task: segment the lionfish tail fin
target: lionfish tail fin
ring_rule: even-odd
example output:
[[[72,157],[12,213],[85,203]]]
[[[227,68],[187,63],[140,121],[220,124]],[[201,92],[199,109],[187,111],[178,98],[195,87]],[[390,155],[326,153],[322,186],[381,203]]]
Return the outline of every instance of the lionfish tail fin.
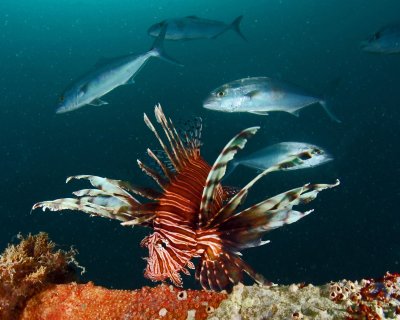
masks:
[[[199,213],[199,225],[201,226],[206,224],[210,220],[210,216],[211,208],[217,187],[221,181],[224,176],[228,162],[231,161],[238,150],[243,149],[246,144],[248,139],[258,131],[259,127],[252,127],[242,131],[229,141],[220,154],[214,163],[210,171],[206,180],[205,186],[203,190],[200,208]]]
[[[73,179],[87,179],[95,189],[84,189],[73,192],[76,198],[63,198],[50,201],[45,201],[34,204],[33,209],[42,208],[44,212],[47,208],[51,211],[71,210],[84,212],[93,216],[97,216],[119,220],[123,222],[135,221],[135,224],[146,224],[153,219],[153,215],[149,212],[143,212],[140,210],[141,204],[131,193],[139,195],[144,198],[153,199],[156,197],[156,193],[146,189],[142,189],[132,186],[127,182],[90,175],[80,175],[67,177],[67,182]]]
[[[201,261],[197,267],[195,276],[200,283],[203,289],[210,289],[216,291],[226,290],[229,292],[232,290],[233,286],[243,281],[243,272],[247,273],[252,278],[259,284],[271,284],[262,275],[257,273],[234,252],[224,251],[219,256],[212,260],[205,257],[202,257]]]
[[[312,149],[310,149],[289,157],[286,159],[270,167],[269,167],[259,174],[246,185],[233,197],[216,213],[214,217],[209,221],[208,226],[212,227],[220,224],[229,217],[233,215],[238,206],[243,203],[247,195],[250,188],[260,179],[270,173],[273,172],[295,167],[304,163],[304,161],[309,159],[315,156]]]
[[[304,212],[292,210],[292,206],[300,204],[305,204],[315,199],[320,191],[338,186],[339,181],[333,184],[308,184],[299,188],[293,189],[266,200],[236,214],[231,216],[219,225],[218,229],[221,234],[221,238],[223,245],[231,250],[235,250],[239,251],[246,248],[259,246],[268,242],[262,241],[262,236],[267,232],[285,225],[293,223],[310,214],[314,210],[309,210]]]

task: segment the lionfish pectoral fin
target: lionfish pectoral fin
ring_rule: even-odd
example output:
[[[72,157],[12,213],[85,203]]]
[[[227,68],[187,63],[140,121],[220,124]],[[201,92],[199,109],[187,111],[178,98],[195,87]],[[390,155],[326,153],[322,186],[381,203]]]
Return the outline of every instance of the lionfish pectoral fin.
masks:
[[[270,173],[273,172],[295,167],[302,164],[304,160],[312,158],[314,155],[310,149],[289,157],[286,159],[272,166],[267,168],[255,177],[224,205],[210,220],[207,225],[209,227],[214,227],[220,224],[232,215],[233,215],[238,206],[243,203],[244,200],[247,195],[250,188],[260,179]]]
[[[72,193],[78,198],[64,198],[51,201],[40,202],[34,205],[33,209],[39,208],[48,209],[52,211],[71,210],[75,210],[84,212],[94,216],[99,216],[118,220],[125,222],[134,220],[136,224],[145,224],[154,217],[150,214],[141,211],[141,203],[126,190],[128,190],[143,197],[147,195],[152,196],[156,195],[149,192],[144,189],[140,190],[136,188],[130,187],[129,183],[122,181],[109,179],[91,175],[78,175],[69,177],[66,182],[76,179],[87,179],[96,189],[81,189]]]
[[[263,276],[257,273],[235,253],[224,251],[217,258],[212,260],[202,257],[202,259],[196,270],[196,278],[204,289],[210,289],[216,291],[226,290],[229,292],[232,290],[233,286],[243,281],[243,272],[247,273],[252,278],[257,282],[261,284],[270,283],[265,280]]]
[[[78,198],[62,198],[51,201],[45,201],[37,203],[33,205],[32,210],[40,208],[44,211],[47,209],[51,211],[59,211],[66,210],[81,211],[86,213],[92,216],[98,216],[125,221],[130,218],[128,215],[113,208],[106,208],[100,205],[90,202],[86,199],[82,200]]]
[[[211,206],[214,198],[214,194],[218,184],[220,183],[226,171],[227,163],[232,160],[234,156],[240,148],[242,150],[247,142],[247,139],[253,135],[258,131],[259,127],[252,127],[242,131],[233,138],[228,143],[221,152],[212,167],[210,171],[206,180],[205,186],[203,190],[201,203],[199,213],[199,225],[202,226],[206,224],[211,217],[210,216]]]
[[[335,187],[339,184],[339,181],[333,184],[307,184],[302,187],[291,190],[259,203],[249,208],[231,216],[219,224],[220,237],[224,246],[232,250],[240,250],[265,244],[262,237],[265,233],[284,225],[294,223],[314,211],[310,210],[303,212],[291,209],[295,205],[307,203],[316,198],[318,193],[322,190]]]
[[[178,272],[172,272],[169,274],[169,278],[174,285],[178,287],[183,287],[183,282],[181,277]]]
[[[155,215],[146,215],[144,216],[136,217],[130,220],[122,222],[121,223],[122,226],[127,226],[144,225],[146,224],[155,218]]]
[[[269,210],[275,210],[287,208],[291,208],[296,205],[302,204],[306,204],[310,202],[315,199],[320,191],[338,186],[340,183],[338,179],[335,183],[331,184],[306,184],[301,187],[290,190],[270,198],[252,206],[242,212],[248,211],[257,212],[263,212],[265,213]]]
[[[76,176],[71,176],[66,179],[66,183],[67,183],[74,179],[79,180],[84,179],[90,181],[91,185],[102,191],[104,195],[113,196],[121,199],[122,197],[126,202],[129,198],[129,203],[133,202],[137,204],[141,203],[129,193],[128,189],[129,183],[124,181],[111,179],[92,175],[74,175]],[[134,193],[139,194],[133,190],[129,190]]]
[[[188,269],[186,268],[182,268],[181,271],[182,272],[186,275],[190,276],[190,273]]]

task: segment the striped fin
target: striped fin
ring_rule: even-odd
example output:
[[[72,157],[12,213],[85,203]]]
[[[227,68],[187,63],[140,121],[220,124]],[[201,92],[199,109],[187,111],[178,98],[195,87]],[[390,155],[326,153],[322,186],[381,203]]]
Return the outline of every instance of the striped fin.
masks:
[[[143,188],[131,185],[129,182],[125,181],[117,180],[90,175],[75,175],[67,178],[67,183],[73,179],[79,180],[81,179],[85,179],[89,180],[92,185],[105,193],[110,195],[114,194],[118,194],[121,196],[125,195],[127,199],[132,200],[138,204],[141,203],[128,192],[131,192],[144,198],[154,200],[158,199],[162,195],[153,189]]]
[[[35,204],[32,209],[42,208],[44,212],[47,208],[51,211],[72,210],[77,211],[81,211],[89,214],[93,216],[99,216],[107,218],[116,219],[122,221],[127,221],[133,218],[127,212],[128,206],[117,198],[105,197],[85,197],[81,198],[64,198],[51,201],[46,201],[40,202]]]
[[[168,124],[168,122],[163,112],[162,108],[160,104],[159,104],[155,106],[155,116],[157,121],[162,127],[167,138],[173,153],[174,157],[174,163],[177,165],[175,166],[177,169],[182,167],[183,165],[180,155],[181,151],[179,148],[179,144],[176,139],[173,132],[172,131]]]
[[[174,160],[169,150],[159,135],[157,131],[151,122],[146,114],[144,114],[144,121],[145,123],[148,127],[154,134],[159,142],[161,146],[168,158],[171,163],[175,169],[176,171],[177,169],[177,165]]]
[[[201,127],[201,118],[195,118],[195,125],[188,130],[183,130],[183,135],[179,134],[171,119],[167,119],[163,112],[161,105],[159,104],[155,106],[154,112],[158,124],[160,124],[168,141],[168,145],[164,143],[154,126],[145,113],[144,116],[144,120],[148,128],[154,133],[162,148],[163,155],[160,155],[160,152],[153,152],[148,150],[149,155],[157,164],[161,169],[166,177],[170,180],[174,174],[184,168],[191,159],[200,155],[199,146],[200,148]],[[185,137],[183,141],[181,137]]]
[[[192,120],[188,121],[186,121],[184,125],[185,129],[181,130],[179,135],[183,137],[185,137],[185,142],[186,148],[191,150],[193,157],[193,152],[197,153],[201,146],[202,123],[202,119],[199,117],[197,117]]]
[[[266,213],[266,211],[271,210],[277,210],[285,208],[291,209],[294,205],[305,204],[315,199],[320,191],[338,186],[340,183],[338,179],[334,184],[307,184],[301,187],[290,190],[268,199],[250,207],[242,212],[237,214],[238,215],[247,211],[258,212],[262,212]]]
[[[262,241],[262,237],[265,233],[284,225],[293,223],[313,212],[313,209],[305,212],[296,211],[285,207],[284,209],[272,210],[265,212],[261,212],[245,211],[226,220],[219,228],[223,245],[230,250],[237,251],[247,248],[260,246],[269,242]]]
[[[159,158],[152,150],[148,149],[147,148],[147,152],[150,157],[154,160],[161,169],[166,178],[167,178],[171,181],[172,173],[167,167]]]
[[[67,178],[67,182],[73,179],[88,179],[92,185],[99,189],[81,189],[72,193],[78,198],[64,198],[51,201],[47,201],[36,203],[32,209],[42,208],[44,212],[47,208],[52,211],[71,210],[79,210],[94,216],[99,216],[119,220],[124,222],[131,221],[136,222],[130,224],[144,224],[153,218],[152,212],[144,212],[139,209],[142,204],[128,192],[125,190],[132,190],[144,197],[143,191],[139,192],[138,189],[130,188],[129,183],[90,175],[79,175]]]
[[[199,213],[199,225],[201,226],[207,223],[211,217],[210,218],[211,206],[214,198],[214,194],[217,186],[219,184],[225,173],[227,164],[232,159],[239,149],[243,149],[246,143],[248,138],[255,134],[258,131],[259,127],[252,127],[242,131],[238,134],[231,140],[228,143],[224,148],[216,160],[209,173],[203,190],[200,208]]]
[[[267,284],[267,282],[262,275],[258,274],[236,254],[232,252],[225,251],[220,254],[217,259],[211,260],[204,255],[197,267],[195,276],[205,290],[210,289],[216,291],[226,290],[229,292],[232,290],[233,286],[243,281],[243,272],[245,272],[259,284]]]
[[[290,157],[288,159],[281,162],[266,169],[258,175],[239,191],[235,196],[231,198],[225,206],[220,209],[213,218],[209,221],[208,226],[213,227],[221,223],[226,219],[231,216],[236,209],[244,200],[248,193],[248,190],[260,179],[266,175],[272,172],[294,167],[302,164],[304,160],[310,159],[313,155],[311,149]]]
[[[278,195],[231,216],[219,225],[218,229],[221,233],[221,239],[223,239],[223,244],[231,250],[240,250],[251,247],[259,246],[265,243],[260,239],[265,233],[286,224],[290,224],[295,222],[312,212],[312,210],[303,213],[303,212],[292,210],[293,205],[303,204],[307,203],[315,199],[320,191],[340,185],[338,180],[333,184],[307,184],[302,187],[294,189]]]
[[[171,119],[169,117],[169,124],[172,130],[173,134],[174,136],[175,134],[175,138],[178,144],[179,152],[180,153],[182,157],[181,161],[185,162],[190,156],[188,152],[190,150],[186,150],[186,148],[183,143],[183,142],[174,125]]]
[[[162,177],[154,170],[147,166],[138,159],[137,161],[139,168],[155,181],[160,187],[163,191],[165,190],[165,186],[164,186],[166,183]]]
[[[169,125],[173,134],[174,135],[178,145],[179,153],[181,160],[181,162],[185,165],[188,160],[190,159],[191,155],[190,153],[193,148],[193,146],[191,146],[188,148],[185,147],[182,140],[171,119],[169,117]]]

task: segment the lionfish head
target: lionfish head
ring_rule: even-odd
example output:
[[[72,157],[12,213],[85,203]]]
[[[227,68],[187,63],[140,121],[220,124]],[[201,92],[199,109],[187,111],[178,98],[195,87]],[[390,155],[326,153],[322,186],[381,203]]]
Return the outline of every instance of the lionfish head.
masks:
[[[158,232],[155,232],[144,238],[141,243],[141,246],[149,248],[149,257],[144,259],[147,259],[147,264],[144,274],[147,278],[153,281],[164,281],[169,278],[175,286],[182,287],[182,279],[179,272],[183,271],[180,262],[182,261],[176,261],[177,257],[184,257],[186,254],[177,251],[163,235]],[[192,268],[192,264],[189,260],[187,263],[190,268]]]

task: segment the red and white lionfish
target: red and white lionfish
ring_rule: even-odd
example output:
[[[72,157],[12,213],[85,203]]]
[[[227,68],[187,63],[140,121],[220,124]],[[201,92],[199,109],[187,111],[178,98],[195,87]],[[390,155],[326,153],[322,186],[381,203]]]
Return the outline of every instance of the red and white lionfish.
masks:
[[[313,210],[301,212],[291,209],[294,205],[305,204],[316,198],[319,191],[339,185],[339,180],[334,184],[307,184],[270,198],[238,212],[238,208],[255,182],[268,173],[297,165],[313,156],[312,150],[295,155],[263,171],[241,189],[234,192],[232,188],[222,186],[221,182],[228,162],[232,159],[238,150],[244,148],[248,138],[256,133],[259,127],[252,127],[244,130],[235,136],[224,148],[211,167],[200,155],[201,119],[198,118],[193,127],[185,132],[178,132],[171,120],[166,118],[159,104],[155,109],[156,120],[161,125],[168,143],[164,142],[145,113],[144,120],[149,129],[154,133],[162,148],[163,157],[147,148],[147,154],[157,163],[158,169],[148,166],[138,160],[139,167],[157,183],[160,190],[138,187],[127,182],[88,175],[69,176],[67,182],[73,179],[88,179],[95,189],[84,189],[72,193],[78,198],[67,198],[36,203],[33,207],[53,210],[80,210],[91,215],[120,220],[124,226],[140,225],[152,228],[153,233],[143,239],[141,245],[148,248],[149,252],[144,276],[154,281],[165,281],[168,277],[175,286],[182,286],[181,272],[187,274],[196,267],[191,260],[196,257],[200,259],[195,275],[204,289],[221,290],[225,289],[230,290],[234,284],[243,281],[243,270],[258,283],[265,283],[263,276],[257,273],[241,259],[240,250],[263,245],[268,242],[261,239],[266,232],[294,222],[307,215]],[[144,203],[138,197],[146,199]]]

